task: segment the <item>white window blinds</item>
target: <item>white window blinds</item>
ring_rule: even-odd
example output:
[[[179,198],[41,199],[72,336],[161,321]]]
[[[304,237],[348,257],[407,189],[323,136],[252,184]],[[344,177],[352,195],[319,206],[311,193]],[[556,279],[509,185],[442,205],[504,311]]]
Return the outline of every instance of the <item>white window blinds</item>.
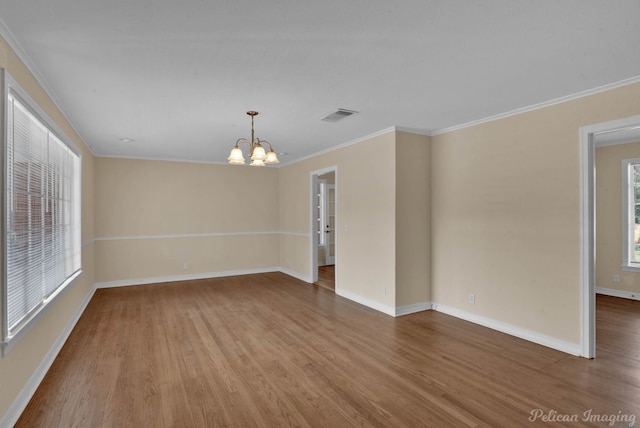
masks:
[[[63,288],[81,272],[81,171],[80,156],[54,134],[51,129],[10,89],[7,95],[7,117],[5,191],[5,269],[4,294],[5,298],[4,341],[5,345]]]

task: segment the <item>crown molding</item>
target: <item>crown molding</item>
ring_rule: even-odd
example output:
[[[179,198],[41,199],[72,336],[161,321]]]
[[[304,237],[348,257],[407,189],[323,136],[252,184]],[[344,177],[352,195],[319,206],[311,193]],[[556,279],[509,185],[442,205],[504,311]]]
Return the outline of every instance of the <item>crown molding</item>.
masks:
[[[353,145],[367,140],[373,138],[390,133],[396,131],[396,127],[390,127],[358,138],[326,149],[318,152],[313,153],[287,163],[282,162],[278,167],[279,168],[283,166],[293,165],[293,164],[307,160],[315,157],[321,155]]]
[[[415,128],[411,128],[398,126],[393,127],[396,132],[401,132],[425,136],[429,136],[429,137],[433,135],[433,131],[428,131],[420,129]]]
[[[82,137],[73,123],[69,118],[62,106],[62,104],[51,89],[47,82],[27,53],[14,36],[7,26],[4,21],[0,17],[0,35],[24,65],[46,94],[51,100],[67,122],[71,127],[76,135],[93,156],[95,156],[94,150],[91,147]]]
[[[630,78],[608,84],[550,100],[495,115],[446,128],[440,129],[431,133],[431,136],[439,135],[490,122],[509,117],[537,110],[570,101],[604,92],[640,82],[640,76],[635,76]]]

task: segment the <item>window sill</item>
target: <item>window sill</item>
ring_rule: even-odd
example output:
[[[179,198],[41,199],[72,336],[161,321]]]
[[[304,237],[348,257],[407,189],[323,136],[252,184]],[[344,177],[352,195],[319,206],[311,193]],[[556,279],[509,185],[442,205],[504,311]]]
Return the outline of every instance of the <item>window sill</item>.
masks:
[[[636,272],[640,273],[640,263],[638,266],[628,265],[622,265],[622,271],[629,272]]]
[[[51,306],[53,306],[53,302],[57,300],[57,298],[65,293],[65,292],[76,279],[82,275],[82,268],[81,268],[67,279],[63,285],[44,301],[41,307],[34,311],[16,332],[11,337],[5,338],[1,345],[2,349],[2,357],[6,356],[7,354],[15,345],[30,329]]]

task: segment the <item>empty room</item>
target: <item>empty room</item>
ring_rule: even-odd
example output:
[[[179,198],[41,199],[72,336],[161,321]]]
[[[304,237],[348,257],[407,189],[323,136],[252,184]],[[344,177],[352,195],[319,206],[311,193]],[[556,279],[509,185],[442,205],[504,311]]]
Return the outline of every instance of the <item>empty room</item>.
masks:
[[[635,426],[640,423],[640,40],[640,4],[636,1],[326,1],[322,2],[84,1],[0,1],[0,75],[2,82],[2,354],[0,358],[0,427],[282,427]]]

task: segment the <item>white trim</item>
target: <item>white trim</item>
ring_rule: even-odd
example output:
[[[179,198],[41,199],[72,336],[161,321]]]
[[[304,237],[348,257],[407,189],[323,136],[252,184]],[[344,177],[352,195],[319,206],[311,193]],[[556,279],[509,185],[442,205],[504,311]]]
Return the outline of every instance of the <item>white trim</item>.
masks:
[[[153,277],[133,279],[109,281],[96,283],[96,288],[107,288],[133,286],[159,283],[184,281],[222,277],[244,275],[263,273],[276,272],[280,271],[281,267],[266,267],[262,268],[258,268],[238,270],[221,271],[215,272],[197,273],[180,275],[176,275],[160,277]]]
[[[640,82],[640,76],[633,77],[576,93],[535,104],[484,118],[445,128],[435,131],[430,135],[433,136],[455,131],[474,126],[533,111],[560,104],[593,95]]]
[[[254,232],[232,232],[210,233],[177,234],[157,235],[124,236],[108,237],[96,237],[91,241],[109,241],[132,240],[159,239],[197,238],[212,237],[244,236],[265,235],[276,235],[280,234],[289,236],[310,237],[306,234],[289,232],[273,231],[256,231]]]
[[[626,129],[640,124],[640,115],[625,118],[584,126],[579,129],[580,216],[580,246],[579,250],[580,258],[580,340],[582,348],[582,356],[589,358],[595,358],[595,240],[595,159],[596,135],[611,132],[620,129]]]
[[[312,279],[307,275],[304,275],[298,272],[285,267],[279,267],[279,271],[287,275],[288,275],[305,282],[311,284],[313,283]]]
[[[423,129],[411,128],[399,126],[394,126],[394,131],[407,133],[425,136],[432,136],[434,131],[428,131]]]
[[[631,166],[640,164],[640,158],[621,159],[621,185],[622,193],[621,197],[622,203],[622,217],[621,221],[622,227],[622,270],[640,272],[640,268],[636,262],[632,262],[633,254],[635,230],[634,185],[632,182]]]
[[[579,257],[579,281],[580,289],[579,293],[580,307],[580,342],[582,349],[582,356],[589,358],[595,357],[595,235],[595,153],[594,140],[591,127],[582,127],[579,131],[579,190],[580,212],[579,216],[580,226]]]
[[[142,161],[165,162],[188,163],[194,164],[217,165],[227,166],[231,168],[243,167],[247,167],[251,165],[231,165],[227,162],[219,161],[195,160],[188,159],[172,158],[167,158],[148,156],[129,156],[109,155],[97,153],[95,156],[96,157],[108,159],[114,159],[137,160]],[[270,165],[269,168],[278,168],[279,166],[274,165]]]
[[[85,297],[71,318],[54,343],[32,375],[0,421],[0,427],[7,427],[14,426],[31,399],[68,338],[80,317],[88,305],[96,290],[95,284]]]
[[[530,330],[518,327],[502,322],[471,313],[449,306],[433,303],[433,310],[498,331],[535,343],[576,356],[582,356],[582,348],[580,344],[565,341]]]
[[[638,136],[633,138],[631,138],[615,141],[617,140],[607,141],[599,141],[599,139],[596,139],[595,143],[595,147],[598,148],[604,147],[621,145],[635,143],[639,142]]]
[[[23,327],[10,338],[6,341],[1,343],[2,349],[2,356],[5,356],[12,349],[16,346],[16,345],[42,317],[52,307],[54,302],[68,290],[72,286],[70,285],[79,279],[83,272],[81,268],[71,276],[54,292],[45,300],[41,308],[25,319]]]
[[[382,303],[363,297],[359,295],[343,289],[336,287],[335,289],[335,293],[340,296],[370,308],[384,313],[391,316],[395,316],[396,308],[382,304]]]
[[[595,124],[584,127],[586,131],[595,135],[598,135],[638,128],[640,125],[640,115],[637,115],[628,117],[610,121]],[[598,142],[597,137],[594,142],[594,147],[603,147],[613,145],[606,142]]]
[[[390,127],[384,129],[350,141],[313,153],[291,161],[286,163],[281,162],[279,167],[291,165],[306,160],[313,158],[320,155],[324,154],[347,147],[355,144],[360,143],[372,138],[390,133],[395,132],[396,128],[394,127]]]
[[[287,232],[276,232],[278,233],[287,236],[291,236],[308,238],[311,236],[307,233],[303,233]]]
[[[96,238],[93,238],[81,244],[81,248],[85,248],[87,246],[94,244],[96,242]]]
[[[399,307],[396,307],[394,316],[399,317],[397,316],[402,316],[423,311],[432,310],[433,304],[432,302],[422,302],[420,303],[412,304]]]
[[[611,289],[600,287],[596,287],[596,293],[599,294],[628,299],[640,301],[640,292],[632,292],[623,290],[619,290]]]

